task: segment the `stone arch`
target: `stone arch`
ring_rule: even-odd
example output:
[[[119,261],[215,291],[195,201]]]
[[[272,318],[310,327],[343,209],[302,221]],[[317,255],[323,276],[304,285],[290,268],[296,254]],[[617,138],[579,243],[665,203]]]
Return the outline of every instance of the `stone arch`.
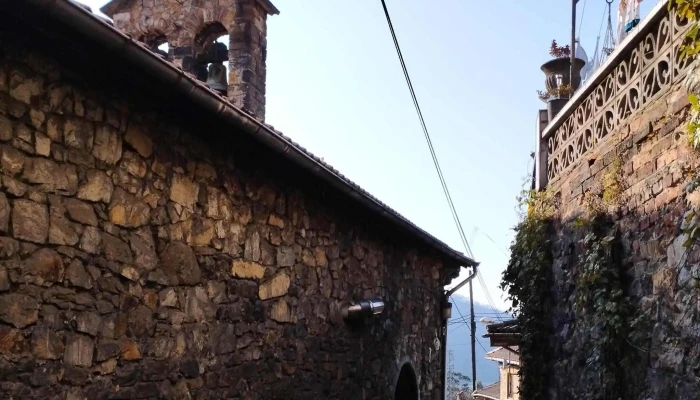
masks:
[[[418,378],[413,365],[409,362],[404,362],[401,367],[394,389],[394,400],[420,400]]]
[[[147,44],[149,48],[153,51],[157,51],[160,46],[167,43],[169,48],[169,42],[165,34],[159,31],[155,30],[147,32],[138,37],[139,41]]]
[[[230,33],[234,25],[235,15],[230,6],[226,7],[218,5],[214,6],[209,6],[205,8],[201,7],[195,8],[185,20],[184,29],[193,40],[203,32],[212,29],[212,26],[217,26],[227,32],[216,37]]]
[[[219,22],[211,22],[204,25],[197,33],[194,37],[193,44],[193,51],[195,55],[206,53],[210,45],[218,38],[229,34],[228,30]],[[228,42],[226,46],[228,49]]]

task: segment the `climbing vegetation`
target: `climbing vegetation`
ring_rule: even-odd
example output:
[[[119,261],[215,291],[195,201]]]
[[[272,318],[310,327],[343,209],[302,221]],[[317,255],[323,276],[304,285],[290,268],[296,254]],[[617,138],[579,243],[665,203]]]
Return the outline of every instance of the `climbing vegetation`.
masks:
[[[547,391],[549,374],[545,372],[549,366],[551,350],[550,339],[552,329],[551,322],[552,302],[551,298],[552,278],[552,259],[551,241],[553,237],[552,216],[556,210],[556,197],[546,191],[542,192],[526,191],[518,199],[527,210],[522,221],[515,227],[516,237],[510,248],[511,254],[510,260],[502,276],[501,289],[505,291],[512,302],[512,307],[518,318],[521,332],[520,354],[521,362],[520,397],[525,400],[541,398],[541,394]]]
[[[700,0],[670,0],[668,4],[669,10],[674,7],[679,18],[688,22],[689,28],[686,36],[686,40],[681,47],[681,57],[694,59],[700,51]],[[689,73],[686,82],[686,86],[690,92],[688,96],[691,106],[689,121],[686,127],[688,134],[688,142],[689,146],[695,149],[700,149],[700,136],[698,132],[700,129],[700,103],[697,91],[700,84],[697,68],[693,68]]]
[[[579,269],[576,280],[574,304],[576,332],[583,343],[582,349],[586,354],[586,364],[588,369],[594,372],[594,380],[583,398],[588,400],[624,398],[624,370],[620,368],[627,356],[627,347],[629,328],[630,305],[623,289],[621,265],[616,256],[617,230],[614,226],[610,229],[606,229],[605,224],[596,219],[587,224],[587,233],[581,241],[582,252],[579,257]]]
[[[612,160],[599,181],[589,190],[584,193],[583,200],[583,204],[588,214],[589,218],[601,213],[613,212],[620,208],[624,203],[625,199],[624,194],[625,189],[627,188],[623,173],[623,166],[624,164],[622,155],[617,155]]]

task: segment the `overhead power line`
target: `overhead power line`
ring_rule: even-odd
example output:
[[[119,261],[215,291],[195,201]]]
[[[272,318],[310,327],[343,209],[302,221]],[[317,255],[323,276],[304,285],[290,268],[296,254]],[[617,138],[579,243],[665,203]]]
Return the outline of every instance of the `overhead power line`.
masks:
[[[473,254],[465,234],[441,168],[426,124],[414,89],[400,47],[385,0],[381,0],[384,12],[395,47],[401,66],[411,97],[419,119],[427,144],[444,193],[459,235],[468,256],[473,259]],[[480,284],[485,294],[490,307],[497,312],[490,294],[480,275],[478,275]]]
[[[393,26],[385,0],[381,0],[385,15],[391,34],[395,47],[409,90],[426,140],[439,178],[453,218],[457,226],[458,232],[469,257],[473,258],[472,252],[463,230],[443,174],[424,119],[403,57]]]

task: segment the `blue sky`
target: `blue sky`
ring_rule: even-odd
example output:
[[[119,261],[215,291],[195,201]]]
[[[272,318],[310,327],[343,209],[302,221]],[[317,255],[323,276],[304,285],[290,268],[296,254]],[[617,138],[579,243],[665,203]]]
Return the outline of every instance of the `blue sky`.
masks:
[[[531,153],[535,146],[535,121],[537,110],[543,107],[535,92],[544,86],[544,76],[538,67],[549,59],[548,48],[552,38],[563,44],[570,42],[570,2],[559,0],[516,1],[420,0],[387,0],[396,33],[444,174],[465,231],[488,288],[498,308],[508,308],[498,286],[517,219],[515,197],[521,189],[524,178],[532,173]],[[297,141],[408,218],[458,250],[464,251],[445,199],[403,77],[379,0],[307,0],[273,1],[282,14],[268,18],[267,105],[266,121]],[[578,6],[583,47],[592,56],[604,11],[605,0],[580,0]],[[646,14],[657,0],[643,0],[641,13]],[[477,302],[487,303],[478,283],[474,288]],[[97,10],[106,0],[81,0]],[[617,3],[613,2],[613,24]]]

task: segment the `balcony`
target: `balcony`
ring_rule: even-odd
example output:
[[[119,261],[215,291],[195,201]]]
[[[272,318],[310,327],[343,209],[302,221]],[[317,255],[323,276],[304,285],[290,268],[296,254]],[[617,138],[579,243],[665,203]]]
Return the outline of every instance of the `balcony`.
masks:
[[[650,104],[668,94],[670,90],[683,80],[691,63],[681,56],[680,46],[684,39],[687,28],[686,21],[679,21],[674,10],[669,10],[667,0],[659,2],[650,13],[617,47],[602,66],[581,86],[555,118],[548,122],[546,112],[539,112],[537,125],[538,137],[535,176],[535,186],[539,191],[549,186],[555,186],[572,171],[587,160],[587,155],[607,144],[616,133],[628,128],[630,121]]]

